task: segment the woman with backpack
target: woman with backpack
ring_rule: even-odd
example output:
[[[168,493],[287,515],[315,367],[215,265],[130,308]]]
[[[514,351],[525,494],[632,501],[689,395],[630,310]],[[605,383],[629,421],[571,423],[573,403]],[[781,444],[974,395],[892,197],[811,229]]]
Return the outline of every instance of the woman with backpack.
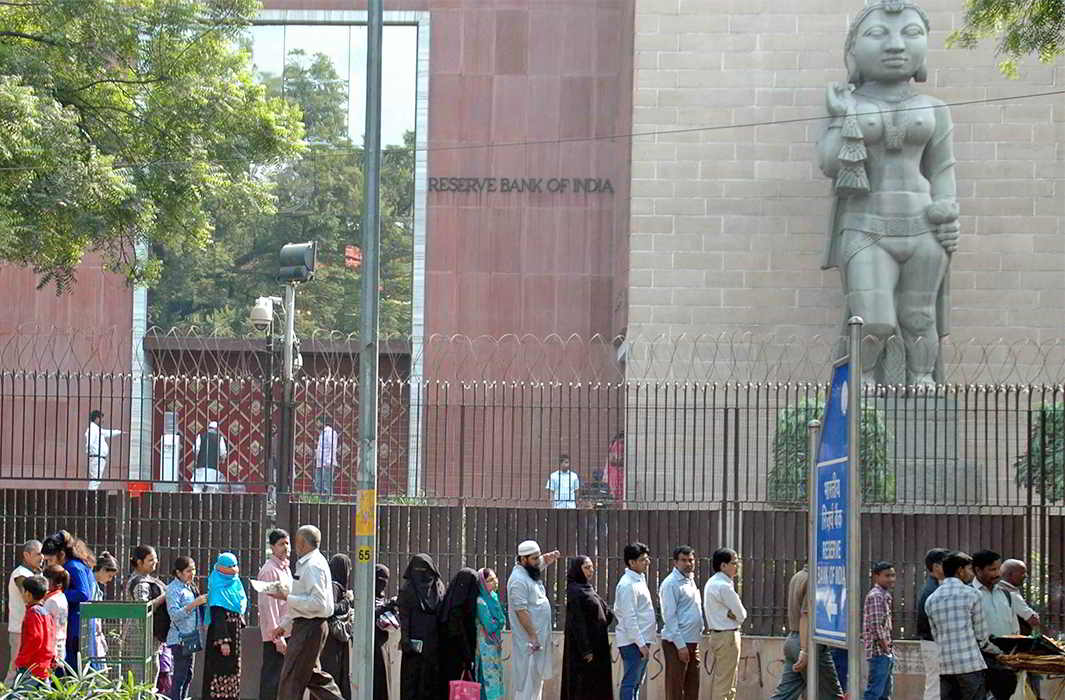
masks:
[[[336,554],[330,559],[329,564],[332,580],[334,603],[334,614],[328,620],[329,633],[321,654],[320,660],[323,671],[331,676],[339,687],[345,700],[351,700],[350,663],[350,650],[352,634],[353,603],[354,597],[349,587],[349,579],[352,566],[350,558],[343,554]]]
[[[200,617],[199,608],[208,602],[206,594],[198,595],[193,583],[196,575],[196,564],[190,557],[180,556],[175,559],[171,572],[173,577],[166,589],[166,606],[171,622],[166,642],[173,655],[174,677],[170,696],[171,700],[185,700],[192,679],[194,655],[203,648],[199,633]]]
[[[158,557],[153,547],[141,544],[134,548],[130,559],[131,575],[127,585],[127,595],[131,600],[151,603],[153,610],[153,619],[152,634],[158,645],[159,672],[156,684],[157,691],[164,695],[169,695],[172,686],[173,666],[173,656],[166,642],[171,623],[166,605],[165,585],[155,574],[158,567]]]

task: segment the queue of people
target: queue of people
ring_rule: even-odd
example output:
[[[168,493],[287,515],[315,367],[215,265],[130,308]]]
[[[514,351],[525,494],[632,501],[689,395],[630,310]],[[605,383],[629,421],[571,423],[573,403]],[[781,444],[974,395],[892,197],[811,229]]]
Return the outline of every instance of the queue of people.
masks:
[[[273,529],[267,535],[272,555],[260,571],[260,579],[277,584],[259,595],[259,612],[264,648],[260,697],[266,700],[301,697],[307,691],[314,700],[350,700],[350,655],[353,594],[349,585],[351,562],[345,554],[337,554],[328,563],[320,551],[321,533],[315,526],[304,525],[291,540],[285,530]],[[157,644],[156,692],[173,700],[184,700],[189,697],[195,654],[204,653],[202,696],[205,700],[239,700],[241,696],[241,632],[245,625],[249,602],[236,554],[221,552],[210,569],[205,594],[196,590],[197,565],[190,556],[177,556],[169,570],[169,583],[158,576],[159,558],[154,547],[139,544],[131,552],[124,598],[152,606],[152,636]],[[46,685],[52,676],[68,674],[79,666],[81,603],[103,599],[103,588],[118,575],[118,563],[109,552],[96,557],[87,544],[67,531],[61,531],[41,541],[30,540],[21,547],[20,560],[9,578],[9,640],[13,656],[4,681],[9,684],[20,674]],[[396,601],[385,599],[389,571],[383,566],[377,568],[377,626],[384,636],[376,640],[377,669],[384,670],[383,648],[389,630],[399,628]],[[99,620],[93,620],[87,641],[92,666],[99,669],[106,667],[107,640]],[[374,699],[388,699],[387,678],[379,672]],[[295,572],[290,574],[290,548],[296,549]]]
[[[497,593],[501,582],[492,569],[461,569],[446,587],[430,555],[418,553],[408,565],[398,599],[402,660],[400,697],[404,700],[434,700],[448,697],[448,683],[468,677],[479,682],[482,700],[496,700],[504,696],[502,634],[508,615],[512,637],[509,661],[511,696],[517,700],[540,700],[545,682],[556,675],[551,644],[554,607],[544,584],[545,570],[562,558],[558,551],[543,552],[537,542],[528,539],[517,546],[514,566],[506,580],[506,613]],[[590,556],[570,557],[566,573],[565,623],[560,695],[563,700],[612,700],[614,693],[609,628],[616,623],[615,638],[624,669],[619,689],[622,700],[639,700],[645,685],[647,664],[660,635],[647,575],[652,555],[646,544],[634,541],[621,552],[627,566],[616,587],[613,606],[594,589],[595,567]],[[658,591],[664,622],[661,633],[665,662],[667,699],[694,700],[699,694],[701,660],[698,644],[707,625],[711,629],[717,697],[735,698],[740,642],[738,630],[748,616],[734,589],[740,557],[733,549],[721,548],[711,558],[714,574],[702,593],[695,582],[695,550],[681,545],[673,551],[673,569]]]
[[[563,700],[608,700],[614,696],[609,628],[613,625],[621,665],[620,700],[639,700],[654,646],[661,644],[666,700],[692,700],[700,695],[700,668],[709,667],[714,698],[736,699],[741,635],[747,612],[735,588],[741,560],[737,551],[721,547],[710,556],[712,571],[701,590],[696,583],[696,550],[683,544],[672,551],[672,571],[662,578],[657,593],[662,623],[660,630],[648,578],[652,551],[635,541],[621,552],[625,563],[611,604],[594,588],[595,567],[591,557],[575,556],[568,561],[560,695]],[[554,626],[554,606],[544,584],[545,570],[562,558],[558,551],[543,552],[531,539],[516,546],[514,565],[504,584],[492,569],[461,568],[446,586],[430,554],[416,554],[406,568],[397,598],[386,597],[390,571],[378,564],[375,577],[375,700],[389,698],[384,646],[391,630],[400,630],[401,671],[400,697],[404,700],[446,699],[450,681],[474,680],[484,700],[504,698],[503,632],[509,622],[513,642],[509,657],[511,696],[517,700],[540,700],[545,682],[556,675],[550,639]],[[1025,676],[1002,665],[992,639],[1040,629],[1040,619],[1020,594],[1028,570],[1023,562],[986,550],[973,554],[936,548],[926,553],[927,578],[919,592],[917,632],[926,679],[925,700],[1016,700],[1024,697]],[[327,560],[320,550],[321,532],[306,524],[293,537],[279,528],[266,533],[271,554],[256,578],[273,585],[257,594],[263,649],[260,696],[264,700],[309,696],[316,699],[350,700],[350,660],[354,595],[350,587],[351,559],[340,553]],[[196,590],[197,563],[188,556],[177,556],[169,570],[169,583],[158,576],[159,558],[154,547],[140,544],[131,551],[124,597],[153,606],[153,636],[158,644],[156,690],[172,700],[188,698],[195,654],[205,653],[202,698],[214,700],[240,699],[241,635],[249,603],[236,554],[220,552],[209,571],[206,593]],[[25,542],[9,579],[9,633],[13,659],[5,680],[25,671],[44,684],[52,674],[68,673],[78,662],[81,604],[103,598],[103,588],[118,575],[118,563],[108,551],[97,557],[85,542],[65,530],[44,539]],[[870,571],[872,583],[863,604],[862,641],[869,670],[864,700],[892,698],[895,657],[892,613],[897,574],[892,562],[876,562]],[[805,567],[793,576],[786,589],[789,633],[784,645],[785,671],[771,700],[796,700],[805,692],[812,599],[809,572]],[[842,697],[848,671],[845,658],[818,647],[819,700]],[[88,627],[90,656],[99,668],[106,663],[107,641],[98,623]],[[706,664],[699,654],[704,633],[709,635]],[[499,595],[505,584],[506,607]]]

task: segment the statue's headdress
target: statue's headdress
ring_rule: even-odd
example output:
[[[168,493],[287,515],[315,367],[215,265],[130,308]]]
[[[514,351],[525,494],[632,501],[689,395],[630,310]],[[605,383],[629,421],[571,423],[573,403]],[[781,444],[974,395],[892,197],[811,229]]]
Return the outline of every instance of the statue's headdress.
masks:
[[[851,50],[857,38],[857,32],[862,23],[869,15],[878,10],[891,14],[897,14],[907,9],[915,11],[920,17],[927,32],[930,28],[930,22],[927,13],[917,4],[903,0],[867,0],[865,8],[854,18],[849,29],[844,49],[844,58],[848,73],[848,82],[859,86],[863,81],[860,73],[851,56]],[[918,67],[914,76],[915,82],[925,82],[927,78],[927,66],[923,64]]]

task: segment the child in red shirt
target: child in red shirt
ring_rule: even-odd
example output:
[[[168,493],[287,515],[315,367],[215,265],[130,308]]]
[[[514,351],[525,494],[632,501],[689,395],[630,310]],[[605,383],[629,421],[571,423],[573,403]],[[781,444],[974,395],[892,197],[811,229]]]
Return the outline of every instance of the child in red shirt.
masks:
[[[55,626],[49,614],[41,604],[48,591],[48,582],[42,576],[32,576],[23,580],[21,593],[26,605],[26,612],[22,625],[21,643],[16,659],[16,667],[20,674],[28,670],[38,679],[46,680],[51,673],[55,662]]]

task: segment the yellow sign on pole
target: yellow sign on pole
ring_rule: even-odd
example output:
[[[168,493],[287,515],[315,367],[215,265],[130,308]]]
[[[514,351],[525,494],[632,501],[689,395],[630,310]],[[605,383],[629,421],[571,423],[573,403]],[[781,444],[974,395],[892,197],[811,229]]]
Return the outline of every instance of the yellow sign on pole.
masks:
[[[375,535],[376,529],[376,490],[360,490],[358,494],[355,519],[355,536],[371,536]]]
[[[357,561],[362,563],[366,563],[371,561],[372,553],[371,547],[367,546],[360,546],[357,551]]]

